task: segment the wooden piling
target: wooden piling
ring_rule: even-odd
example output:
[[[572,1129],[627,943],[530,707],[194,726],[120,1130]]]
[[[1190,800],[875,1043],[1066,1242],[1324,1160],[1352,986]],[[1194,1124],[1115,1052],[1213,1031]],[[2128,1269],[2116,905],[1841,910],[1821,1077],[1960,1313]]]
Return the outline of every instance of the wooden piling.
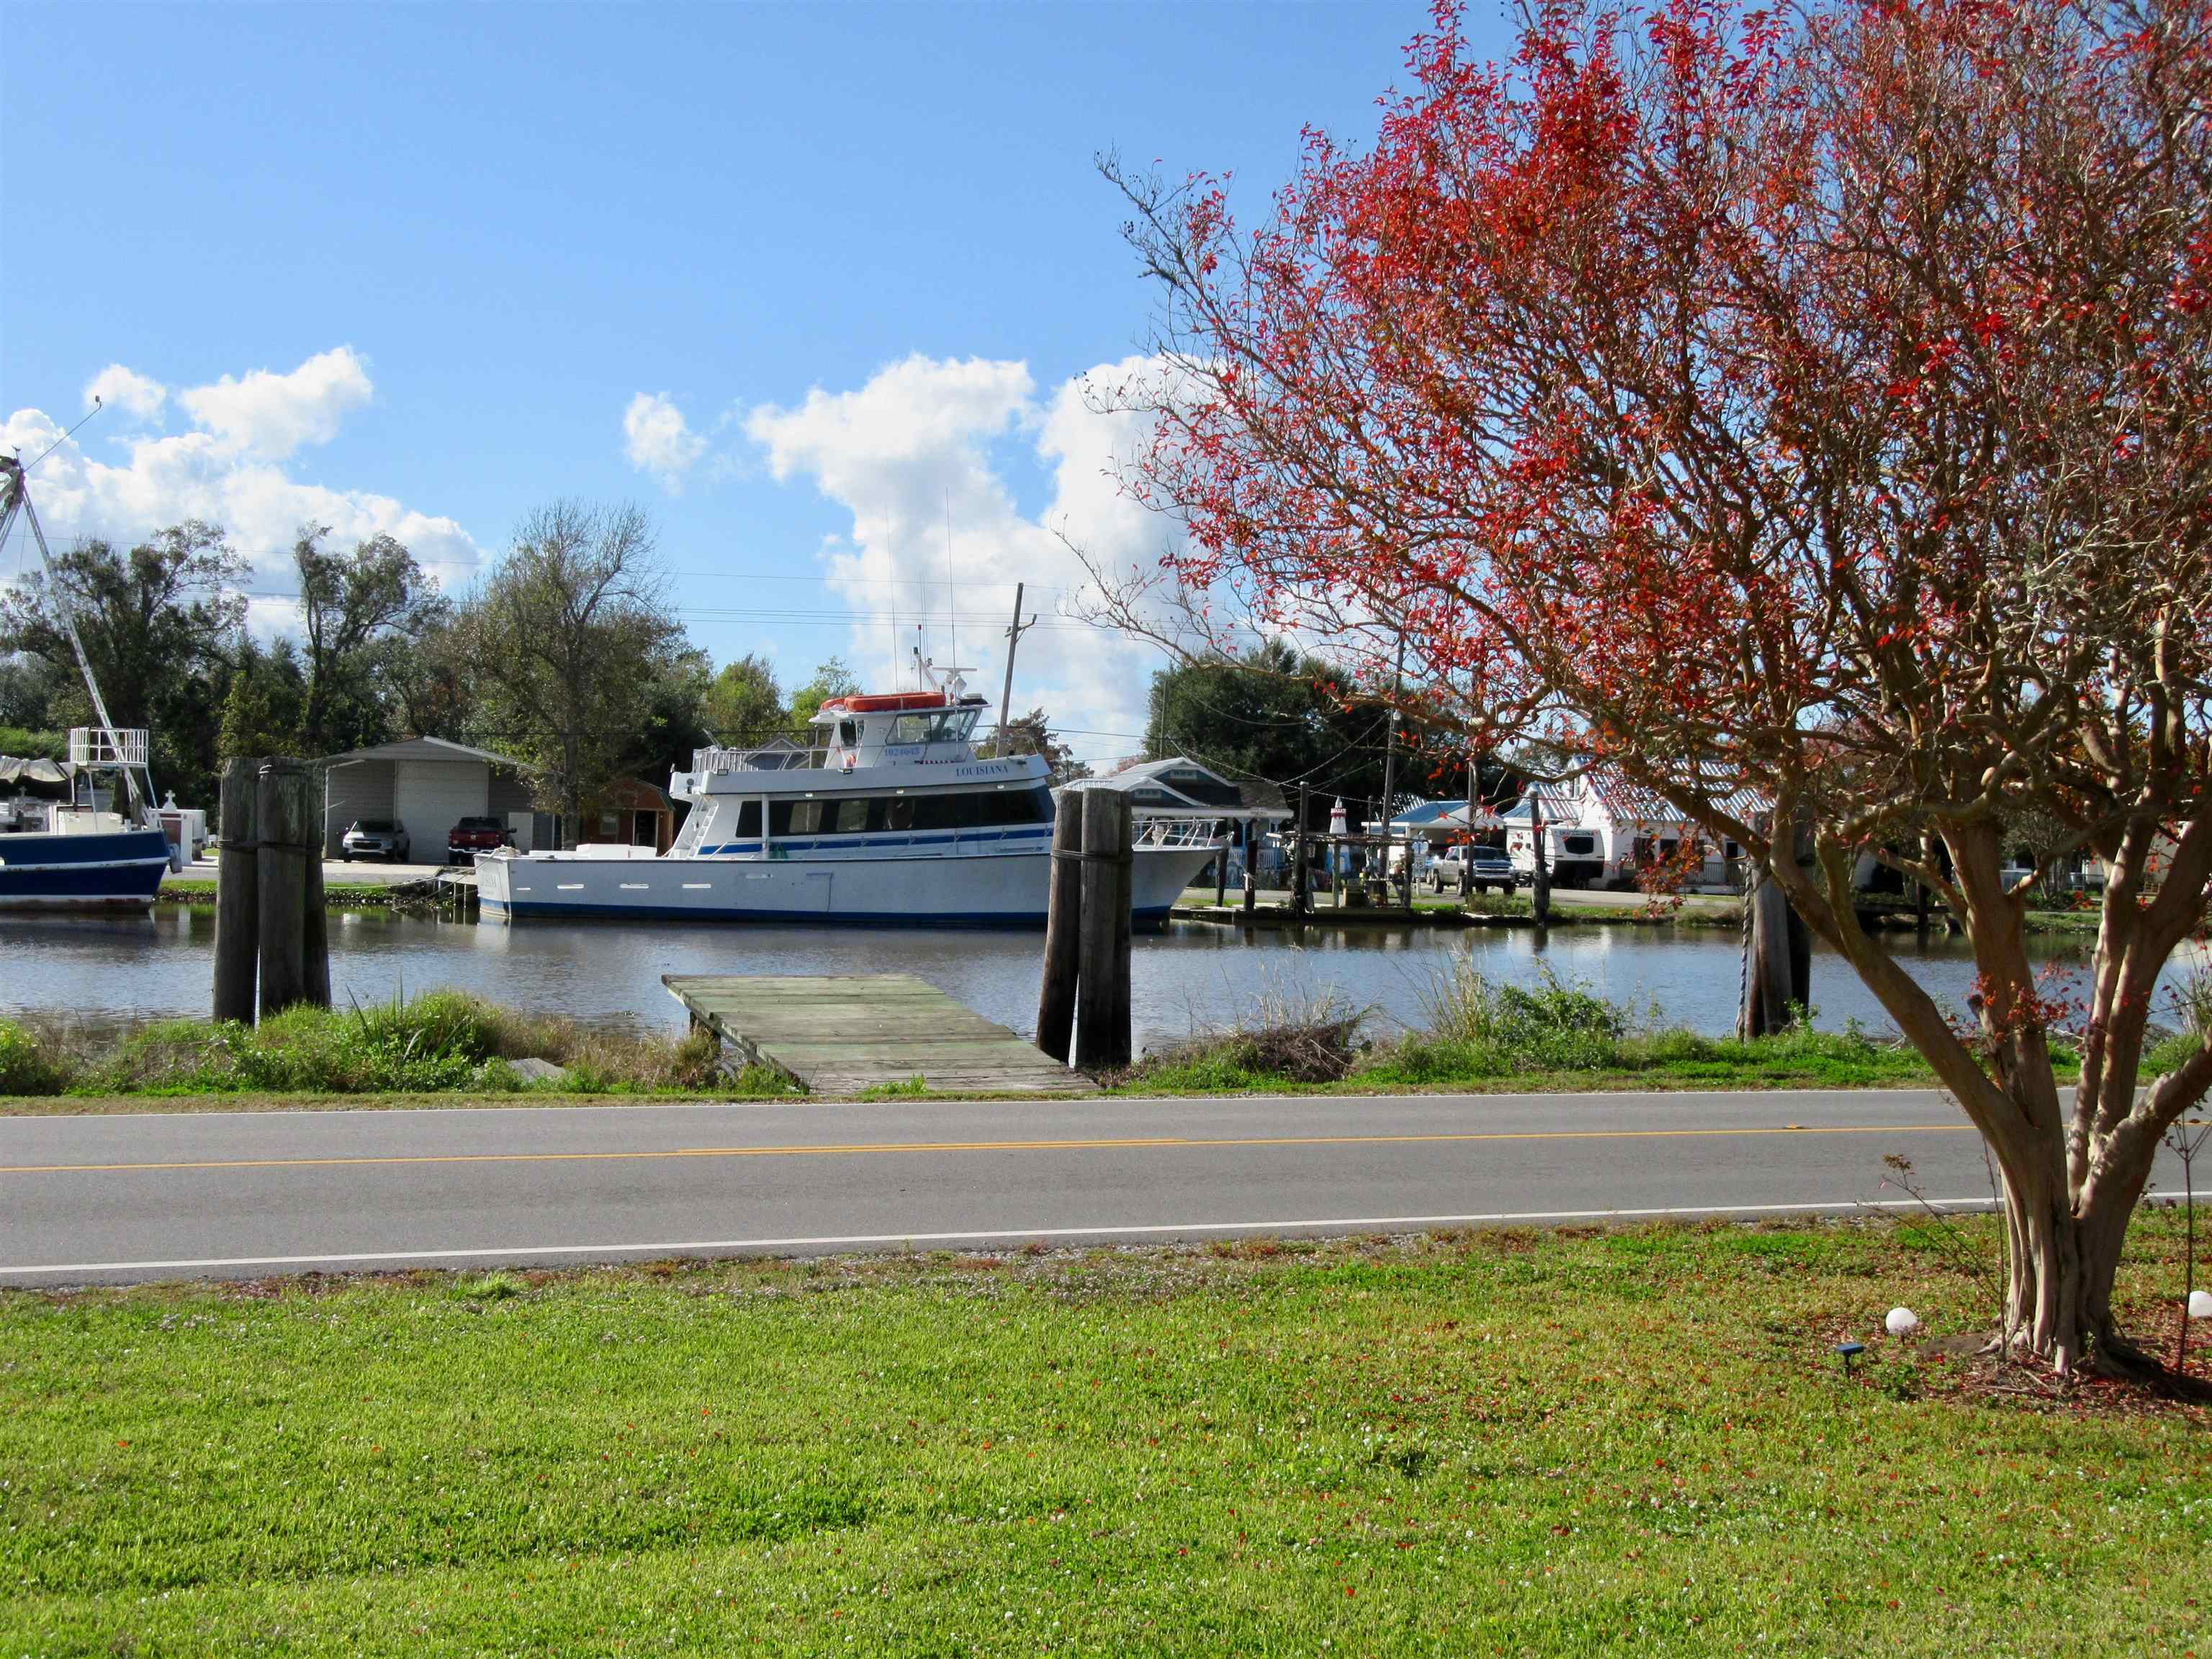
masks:
[[[1070,1058],[1070,1040],[1075,1016],[1079,973],[1081,899],[1081,844],[1084,791],[1063,791],[1058,798],[1053,835],[1044,958],[1036,1022],[1036,1046],[1054,1059],[1065,1062]]]
[[[265,1018],[307,998],[308,988],[306,953],[307,844],[309,782],[306,767],[297,761],[280,758],[264,762],[257,775],[256,820],[260,842],[258,855],[259,958],[258,1011]]]
[[[255,1018],[258,921],[256,810],[258,760],[242,758],[228,761],[221,780],[218,807],[220,834],[212,1014],[216,1020],[252,1024]]]
[[[1292,874],[1292,910],[1300,916],[1310,915],[1312,909],[1307,843],[1310,786],[1302,782],[1299,787],[1294,862]]]
[[[312,786],[307,795],[311,833],[308,837],[314,844],[305,860],[304,927],[303,943],[304,1000],[323,1008],[331,1005],[329,960],[326,900],[324,879],[321,820],[314,812]]]
[[[1078,981],[1074,1060],[1079,1068],[1096,1071],[1127,1066],[1132,1050],[1130,976],[1133,857],[1130,798],[1123,790],[1100,788],[1082,791],[1080,955]]]
[[[1247,819],[1244,837],[1244,868],[1242,896],[1242,910],[1249,917],[1255,910],[1258,880],[1257,863],[1260,842],[1257,820]]]

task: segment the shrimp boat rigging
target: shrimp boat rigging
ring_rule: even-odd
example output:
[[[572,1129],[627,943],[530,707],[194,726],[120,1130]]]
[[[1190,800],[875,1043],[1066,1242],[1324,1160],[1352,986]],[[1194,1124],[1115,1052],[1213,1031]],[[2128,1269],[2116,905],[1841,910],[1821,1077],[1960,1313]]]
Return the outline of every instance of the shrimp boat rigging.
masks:
[[[0,456],[0,546],[21,516],[38,547],[51,603],[74,653],[99,725],[70,732],[70,774],[38,764],[16,769],[17,793],[0,802],[0,909],[143,909],[151,905],[170,860],[169,841],[155,816],[145,730],[116,728],[82,644],[64,586],[58,579],[40,526],[28,497],[25,470],[18,456]],[[67,802],[35,799],[21,788],[24,780],[68,782],[70,798]],[[87,786],[89,800],[78,801],[78,785]],[[103,779],[108,804],[101,805]]]
[[[978,758],[971,738],[986,699],[969,694],[957,670],[939,671],[916,653],[915,690],[830,698],[811,720],[809,744],[785,739],[757,747],[697,750],[690,772],[672,775],[669,792],[691,808],[676,842],[665,854],[629,846],[583,844],[572,851],[481,853],[475,860],[481,911],[488,917],[592,917],[933,927],[1041,927],[1047,915],[1054,803],[1045,760],[1037,755]],[[1134,853],[1133,920],[1141,927],[1158,924],[1218,846],[1205,825],[1146,835]]]

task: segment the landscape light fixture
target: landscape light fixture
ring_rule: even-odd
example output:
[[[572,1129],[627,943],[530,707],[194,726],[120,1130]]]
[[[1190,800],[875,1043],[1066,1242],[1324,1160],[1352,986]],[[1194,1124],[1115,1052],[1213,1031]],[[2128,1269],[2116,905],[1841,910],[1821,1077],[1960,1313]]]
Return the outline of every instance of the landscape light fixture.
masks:
[[[1864,1344],[1856,1341],[1845,1341],[1837,1345],[1836,1351],[1841,1358],[1844,1376],[1847,1379],[1852,1375],[1851,1367],[1853,1359],[1865,1352]]]

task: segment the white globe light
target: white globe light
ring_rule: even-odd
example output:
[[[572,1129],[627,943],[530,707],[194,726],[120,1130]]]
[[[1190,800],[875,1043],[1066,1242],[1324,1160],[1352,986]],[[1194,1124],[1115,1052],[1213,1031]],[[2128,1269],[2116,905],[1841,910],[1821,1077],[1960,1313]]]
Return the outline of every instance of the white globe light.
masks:
[[[1886,1316],[1885,1328],[1892,1337],[1900,1338],[1911,1335],[1920,1328],[1922,1322],[1915,1312],[1907,1307],[1899,1306],[1892,1309]]]
[[[2187,1313],[2189,1319],[2212,1319],[2212,1291],[2196,1290],[2191,1292],[2188,1302]]]

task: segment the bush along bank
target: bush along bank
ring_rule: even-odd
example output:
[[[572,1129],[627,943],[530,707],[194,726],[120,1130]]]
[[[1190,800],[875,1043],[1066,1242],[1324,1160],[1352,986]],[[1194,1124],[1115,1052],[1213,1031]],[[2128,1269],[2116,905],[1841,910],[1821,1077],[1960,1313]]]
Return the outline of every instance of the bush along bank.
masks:
[[[1240,1027],[1201,1033],[1186,1043],[1143,1059],[1119,1082],[1131,1092],[1249,1091],[1320,1087],[1374,1091],[1501,1085],[1571,1090],[1629,1086],[1911,1086],[1933,1083],[1926,1063],[1907,1046],[1851,1027],[1842,1032],[1820,1031],[1805,1024],[1783,1035],[1748,1041],[1709,1038],[1680,1028],[1665,1028],[1578,985],[1548,976],[1531,988],[1495,983],[1462,962],[1432,987],[1420,1025],[1395,1036],[1364,1039],[1363,1016],[1331,999],[1304,1010],[1270,1009]]]
[[[542,1092],[592,1094],[659,1092],[781,1093],[771,1078],[718,1076],[716,1048],[708,1036],[612,1030],[562,1018],[522,1014],[456,991],[436,990],[404,1000],[341,1011],[299,1006],[254,1024],[191,1019],[163,1019],[99,1042],[16,1022],[0,1021],[0,1096],[185,1096],[257,1092],[338,1095]],[[562,1076],[534,1084],[515,1064],[533,1058],[562,1068]]]

